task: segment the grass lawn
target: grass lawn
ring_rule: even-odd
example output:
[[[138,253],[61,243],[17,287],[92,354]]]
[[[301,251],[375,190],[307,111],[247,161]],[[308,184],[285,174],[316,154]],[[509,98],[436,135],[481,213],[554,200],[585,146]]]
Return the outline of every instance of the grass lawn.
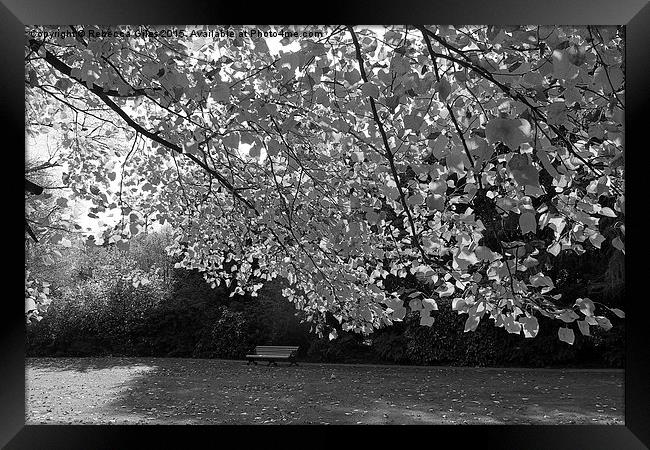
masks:
[[[247,366],[245,361],[157,358],[27,358],[26,363],[26,424],[431,424],[623,424],[624,410],[623,370],[506,369],[316,364],[302,364],[295,368],[282,363],[275,367],[267,365]]]

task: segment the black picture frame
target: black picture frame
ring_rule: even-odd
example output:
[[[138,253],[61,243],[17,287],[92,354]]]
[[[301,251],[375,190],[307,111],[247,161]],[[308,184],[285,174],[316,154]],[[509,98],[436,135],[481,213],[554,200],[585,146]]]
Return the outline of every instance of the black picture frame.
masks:
[[[628,242],[643,243],[645,228],[642,221],[641,198],[647,192],[643,186],[644,154],[649,152],[643,140],[650,98],[650,7],[647,0],[504,0],[489,2],[479,0],[463,1],[361,1],[350,3],[339,1],[316,4],[265,3],[258,5],[241,2],[237,10],[227,8],[232,4],[221,1],[178,2],[155,0],[82,1],[2,0],[0,7],[1,51],[0,55],[3,99],[1,111],[5,142],[11,137],[24,146],[24,25],[45,24],[91,24],[305,23],[523,24],[563,24],[626,25],[626,149],[633,149],[626,159],[626,237]],[[256,436],[266,441],[301,446],[322,442],[330,447],[369,444],[377,438],[382,444],[423,440],[424,445],[438,445],[449,439],[454,448],[557,449],[641,449],[650,447],[650,340],[646,331],[645,297],[636,284],[645,284],[645,280],[633,277],[634,258],[643,263],[644,245],[628,245],[626,256],[626,301],[625,426],[566,425],[562,426],[489,426],[373,427],[342,427],[292,426],[289,431],[282,427],[227,426],[25,426],[25,327],[22,306],[16,295],[5,295],[2,312],[0,376],[0,444],[8,449],[105,448],[177,448],[198,438],[212,446],[224,446],[231,438],[234,445]],[[20,175],[10,164],[6,169],[5,199],[11,199],[14,219],[5,218],[4,242],[18,246],[15,251],[24,253],[17,229],[23,206]],[[5,270],[7,284],[19,288],[23,267],[10,262]],[[4,144],[5,158],[23,158],[14,145]],[[14,253],[6,248],[5,262]]]

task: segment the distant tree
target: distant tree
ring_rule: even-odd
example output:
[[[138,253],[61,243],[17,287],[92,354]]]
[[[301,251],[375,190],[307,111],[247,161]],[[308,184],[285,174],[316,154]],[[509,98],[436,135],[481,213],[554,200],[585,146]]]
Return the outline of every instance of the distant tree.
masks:
[[[174,258],[167,253],[167,248],[174,244],[174,233],[170,226],[164,226],[159,230],[147,233],[140,233],[130,240],[130,244],[129,253],[136,262],[139,269],[150,272],[155,272],[161,276],[166,286],[170,287],[173,282],[173,271],[175,263]]]

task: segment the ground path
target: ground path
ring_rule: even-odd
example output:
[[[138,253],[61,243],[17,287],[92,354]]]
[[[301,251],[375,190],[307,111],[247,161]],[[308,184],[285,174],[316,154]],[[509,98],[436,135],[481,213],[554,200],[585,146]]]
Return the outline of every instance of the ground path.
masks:
[[[624,424],[623,370],[506,369],[318,364],[301,364],[297,368],[281,364],[276,367],[264,365],[247,366],[245,361],[161,358],[27,358],[26,363],[26,424],[33,424],[413,424]]]

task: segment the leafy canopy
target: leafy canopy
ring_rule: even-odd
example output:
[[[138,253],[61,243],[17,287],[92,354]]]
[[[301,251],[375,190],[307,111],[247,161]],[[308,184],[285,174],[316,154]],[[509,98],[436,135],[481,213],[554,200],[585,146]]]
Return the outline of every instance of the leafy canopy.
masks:
[[[439,298],[451,297],[454,310],[468,315],[465,331],[474,330],[485,315],[509,332],[534,337],[538,331],[540,314],[567,324],[557,333],[560,340],[574,342],[573,326],[587,336],[590,326],[611,327],[605,306],[588,299],[562,299],[547,272],[561,252],[624,251],[623,93],[624,83],[623,38],[617,28],[528,26],[308,27],[182,27],[169,29],[125,26],[108,28],[88,26],[61,28],[28,27],[26,45],[26,90],[29,133],[56,131],[70,196],[92,202],[89,217],[113,211],[122,218],[115,230],[96,239],[123,245],[152,221],[171,224],[178,236],[168,251],[183,258],[179,266],[202,271],[208,283],[232,287],[233,293],[254,295],[264,282],[279,276],[289,281],[283,295],[309,314],[322,332],[324,315],[331,312],[344,329],[366,333],[404,318],[407,311],[419,311],[422,325],[432,326]],[[417,278],[418,288],[405,291],[387,286],[389,278]]]

